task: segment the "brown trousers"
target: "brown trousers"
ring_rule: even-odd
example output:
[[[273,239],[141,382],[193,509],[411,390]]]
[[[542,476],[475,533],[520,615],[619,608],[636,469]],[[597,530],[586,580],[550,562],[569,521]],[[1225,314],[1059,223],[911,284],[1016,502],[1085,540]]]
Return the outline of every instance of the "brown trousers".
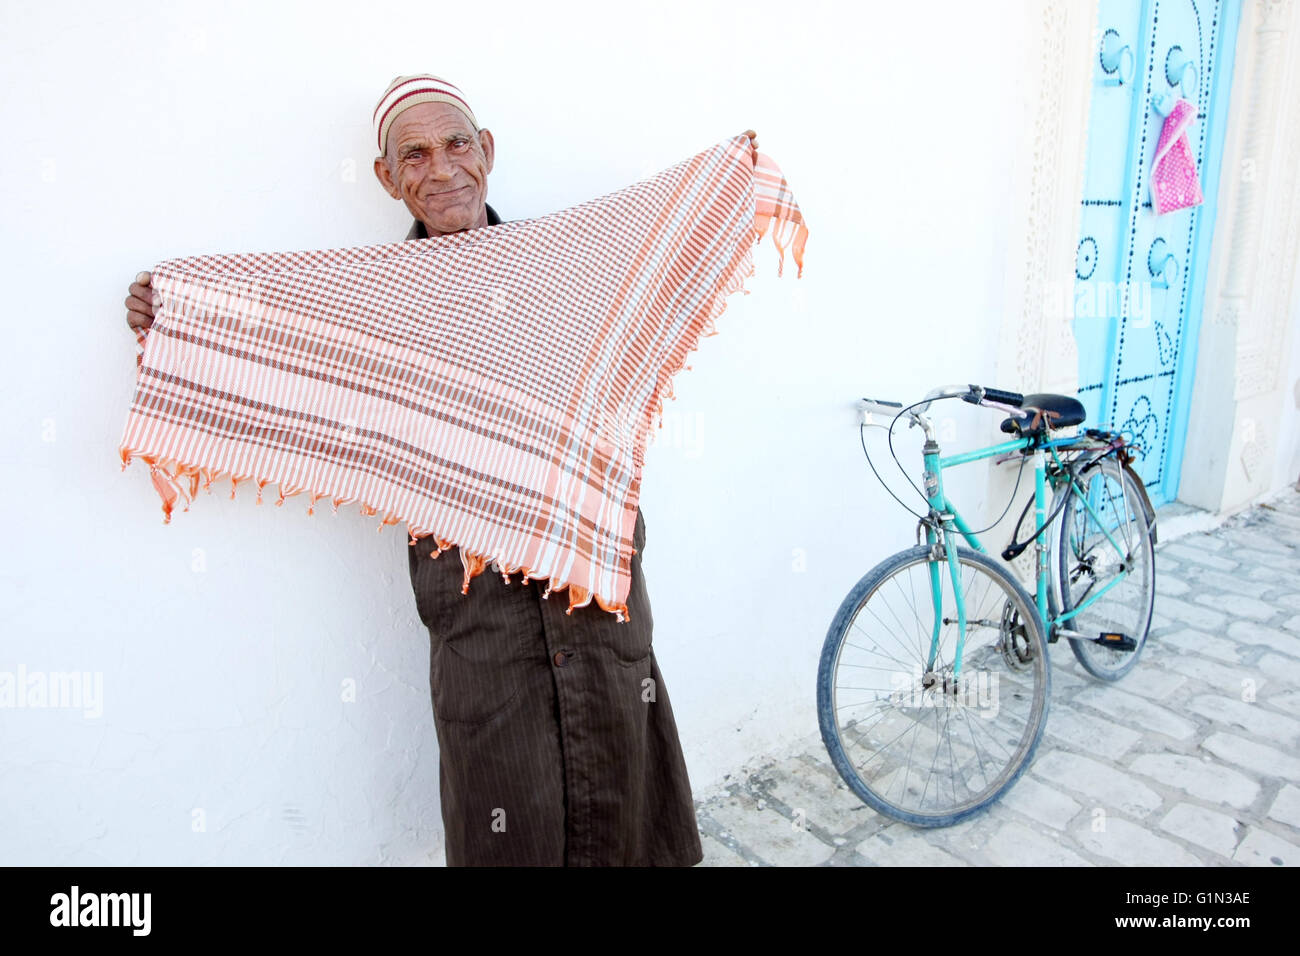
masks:
[[[431,638],[430,685],[440,756],[440,786],[448,865],[631,866],[693,865],[703,858],[691,791],[668,694],[652,650],[652,617],[640,564],[646,528],[638,511],[627,621],[621,623],[593,603],[568,615],[567,591],[542,599],[546,582],[522,581],[517,573],[508,584],[491,568],[471,580],[468,594],[461,595],[463,565],[455,547],[433,559],[428,539],[409,548],[411,579],[419,612]]]

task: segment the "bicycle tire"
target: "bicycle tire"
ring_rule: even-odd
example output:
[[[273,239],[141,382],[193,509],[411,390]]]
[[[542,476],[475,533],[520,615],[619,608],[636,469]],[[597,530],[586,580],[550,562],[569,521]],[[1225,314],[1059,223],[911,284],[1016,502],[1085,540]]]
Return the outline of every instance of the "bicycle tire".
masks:
[[[1135,639],[1137,647],[1131,651],[1116,650],[1086,638],[1070,638],[1071,650],[1087,672],[1099,680],[1115,682],[1133,670],[1145,645],[1154,608],[1155,586],[1154,546],[1143,493],[1131,471],[1110,455],[1084,469],[1077,478],[1099,516],[1110,524],[1111,537],[1128,550],[1128,555],[1120,556],[1070,486],[1063,486],[1058,493],[1072,496],[1057,519],[1056,544],[1056,583],[1053,589],[1057,613],[1069,613],[1094,589],[1109,581],[1121,560],[1132,569],[1131,584],[1122,581],[1065,624],[1066,628],[1087,633],[1123,633]]]
[[[926,704],[925,668],[935,615],[929,581],[929,546],[919,546],[894,554],[864,575],[843,600],[828,630],[820,660],[817,685],[819,728],[833,765],[856,795],[879,813],[918,827],[947,827],[982,811],[1001,797],[1030,765],[1046,724],[1050,692],[1050,666],[1042,625],[1033,601],[1012,575],[992,558],[961,547],[956,549],[969,615],[962,671],[953,697],[967,696],[966,704],[951,703],[947,690],[952,671],[952,648],[959,629],[948,613],[953,596],[947,560],[939,562],[943,596],[940,649],[932,674],[943,694],[930,687],[931,703]],[[889,650],[907,654],[905,659],[886,651],[880,662],[892,661],[890,695],[884,699],[878,718],[857,719],[862,707],[882,701],[856,702],[855,694],[884,688],[862,688],[843,681],[854,667],[876,672],[864,647],[849,644],[855,631],[889,641]],[[930,731],[926,707],[935,712],[933,734],[919,754],[931,762],[929,777],[912,780],[911,760],[923,731]],[[949,780],[951,800],[942,791],[942,780],[931,797],[929,786],[944,747],[954,779],[960,775],[962,792]],[[884,746],[890,747],[912,730],[906,767],[900,769],[901,745],[887,754],[869,734],[890,735],[900,726],[904,729]],[[968,714],[972,686],[977,699],[981,687],[991,692],[993,714]],[[911,621],[904,621],[890,603],[892,581],[903,604],[911,593]],[[993,616],[1000,620],[996,646],[989,643]],[[856,766],[853,755],[860,750],[868,756]],[[916,601],[918,581],[925,600]],[[900,674],[914,659],[918,666]],[[1000,748],[1006,756],[994,755],[992,747]],[[862,616],[869,606],[874,620]],[[979,719],[995,721],[980,728]],[[884,755],[875,769],[867,766]]]

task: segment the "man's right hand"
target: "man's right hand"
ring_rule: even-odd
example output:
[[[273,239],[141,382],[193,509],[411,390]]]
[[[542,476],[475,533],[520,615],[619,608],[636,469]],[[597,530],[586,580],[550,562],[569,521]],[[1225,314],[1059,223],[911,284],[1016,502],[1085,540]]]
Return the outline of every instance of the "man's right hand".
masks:
[[[154,299],[155,294],[150,286],[151,276],[149,272],[141,272],[136,276],[135,280],[129,287],[129,294],[125,301],[128,325],[134,330],[147,330],[153,324],[156,306]]]

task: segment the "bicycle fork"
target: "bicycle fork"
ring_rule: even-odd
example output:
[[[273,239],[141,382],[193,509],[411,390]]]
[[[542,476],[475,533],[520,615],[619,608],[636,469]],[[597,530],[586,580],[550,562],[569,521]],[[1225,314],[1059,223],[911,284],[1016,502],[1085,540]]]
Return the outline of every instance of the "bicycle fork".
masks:
[[[941,629],[944,623],[942,585],[938,561],[945,556],[952,584],[958,617],[958,634],[953,663],[953,684],[955,689],[959,681],[967,629],[966,610],[952,526],[953,515],[949,514],[942,486],[939,445],[929,436],[923,447],[925,467],[923,478],[926,496],[931,510],[932,521],[926,523],[926,540],[931,552],[928,566],[934,611],[934,620],[931,645],[928,656],[927,673],[933,673],[938,657]],[[943,542],[941,546],[936,526],[942,532]]]

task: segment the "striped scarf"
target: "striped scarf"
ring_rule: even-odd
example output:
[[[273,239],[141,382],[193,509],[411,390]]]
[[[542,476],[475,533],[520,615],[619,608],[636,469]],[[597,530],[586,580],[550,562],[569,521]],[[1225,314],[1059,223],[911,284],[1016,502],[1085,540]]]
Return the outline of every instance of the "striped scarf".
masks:
[[[166,518],[218,478],[255,484],[259,504],[265,484],[278,484],[279,500],[303,493],[310,513],[322,497],[337,507],[354,501],[383,526],[406,521],[412,544],[441,551],[458,545],[465,570],[462,593],[490,561],[507,578],[517,572],[569,593],[569,612],[592,601],[624,621],[644,451],[672,378],[753,269],[752,248],[770,226],[782,259],[789,245],[801,272],[806,227],[779,169],[739,135],[626,189],[551,215],[443,236],[365,247],[288,253],[199,256],[164,261],[151,274],[159,301],[151,331],[141,342],[137,381],[120,448],[123,469],[134,456],[147,463]]]

